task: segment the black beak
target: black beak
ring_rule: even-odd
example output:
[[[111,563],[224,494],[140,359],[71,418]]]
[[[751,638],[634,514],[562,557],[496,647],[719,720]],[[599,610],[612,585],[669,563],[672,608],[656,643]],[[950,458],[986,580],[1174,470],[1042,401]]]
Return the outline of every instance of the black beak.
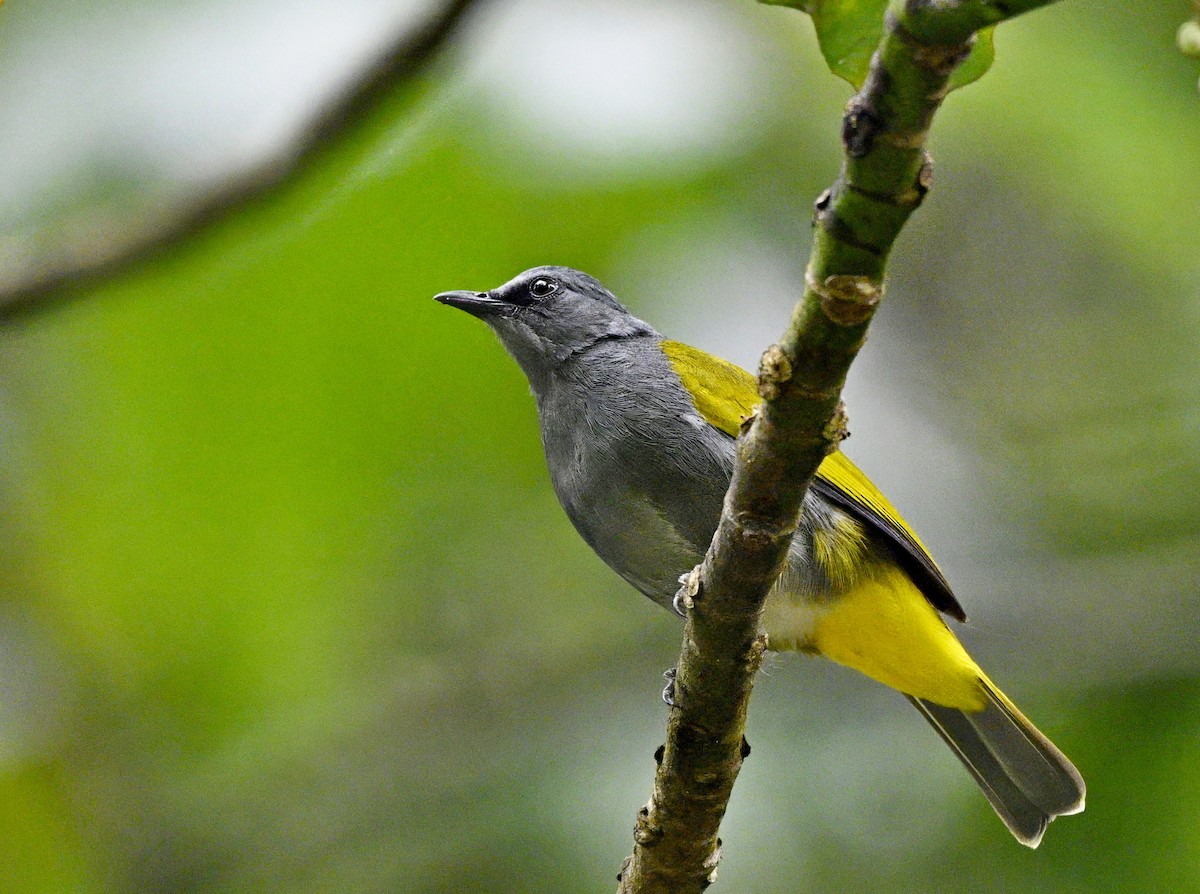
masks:
[[[458,308],[478,317],[488,316],[510,306],[505,302],[492,297],[489,293],[464,291],[446,291],[435,296],[434,300]]]

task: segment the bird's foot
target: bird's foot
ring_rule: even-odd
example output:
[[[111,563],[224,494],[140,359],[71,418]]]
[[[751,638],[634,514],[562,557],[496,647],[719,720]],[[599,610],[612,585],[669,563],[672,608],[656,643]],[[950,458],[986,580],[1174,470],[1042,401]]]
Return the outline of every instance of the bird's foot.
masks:
[[[700,592],[700,566],[696,566],[688,572],[681,575],[678,579],[680,586],[672,600],[671,606],[675,613],[686,620],[689,611],[694,607],[696,599]]]
[[[676,699],[676,687],[677,667],[672,667],[663,672],[663,677],[668,681],[662,692],[662,701],[670,708],[678,707],[678,703]]]

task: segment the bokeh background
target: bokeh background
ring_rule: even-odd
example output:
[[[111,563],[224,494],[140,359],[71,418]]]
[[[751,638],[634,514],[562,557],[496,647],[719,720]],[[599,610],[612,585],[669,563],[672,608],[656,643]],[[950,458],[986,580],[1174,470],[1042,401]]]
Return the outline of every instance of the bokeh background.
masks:
[[[429,300],[440,289],[486,289],[537,263],[564,263],[591,271],[660,330],[749,366],[782,328],[803,279],[811,201],[837,174],[839,113],[850,89],[825,71],[806,17],[740,0],[520,0],[478,4],[441,54],[325,147],[299,177],[111,278],[74,283],[0,322],[0,891],[13,892],[611,891],[666,722],[659,675],[677,656],[679,625],[608,572],[571,530],[548,485],[526,382],[482,324]],[[849,672],[796,656],[772,659],[756,690],[748,733],[753,746],[726,820],[720,890],[833,892],[1200,891],[1200,370],[1200,149],[1196,65],[1175,53],[1172,36],[1191,4],[1071,0],[1002,27],[993,71],[949,99],[934,128],[935,188],[897,247],[888,297],[848,387],[852,454],[897,502],[941,561],[973,619],[962,634],[987,670],[1078,764],[1089,782],[1088,812],[1054,824],[1037,853],[1016,846],[950,753],[899,696]],[[43,269],[102,253],[131,229],[168,221],[213,184],[260,164],[378,49],[437,5],[388,0],[9,2],[0,8],[0,267],[9,293]]]

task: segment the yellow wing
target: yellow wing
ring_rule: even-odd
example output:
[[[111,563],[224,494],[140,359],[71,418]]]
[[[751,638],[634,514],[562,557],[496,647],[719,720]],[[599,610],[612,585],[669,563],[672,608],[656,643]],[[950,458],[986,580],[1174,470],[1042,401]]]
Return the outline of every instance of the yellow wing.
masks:
[[[736,438],[744,421],[760,402],[755,379],[741,367],[680,342],[664,340],[660,345],[685,388],[691,395],[697,409],[708,423],[726,434]]]
[[[812,484],[813,489],[883,538],[891,546],[897,561],[936,608],[963,622],[966,616],[932,557],[911,528],[882,492],[839,450],[823,461]],[[683,343],[665,340],[660,345],[685,388],[691,395],[698,411],[709,424],[731,437],[737,437],[743,422],[760,401],[754,377],[740,367]]]

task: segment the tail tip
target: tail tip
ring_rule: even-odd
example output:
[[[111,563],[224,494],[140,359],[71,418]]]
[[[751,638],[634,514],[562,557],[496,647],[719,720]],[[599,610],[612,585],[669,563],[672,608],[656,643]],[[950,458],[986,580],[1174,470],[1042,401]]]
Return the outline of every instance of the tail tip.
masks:
[[[1043,814],[1035,827],[1023,829],[1017,827],[1001,814],[1011,832],[1019,843],[1031,849],[1037,849],[1050,823],[1059,816],[1067,816],[1082,813],[1085,808],[1085,798],[1082,793],[1078,802],[1053,814]]]

